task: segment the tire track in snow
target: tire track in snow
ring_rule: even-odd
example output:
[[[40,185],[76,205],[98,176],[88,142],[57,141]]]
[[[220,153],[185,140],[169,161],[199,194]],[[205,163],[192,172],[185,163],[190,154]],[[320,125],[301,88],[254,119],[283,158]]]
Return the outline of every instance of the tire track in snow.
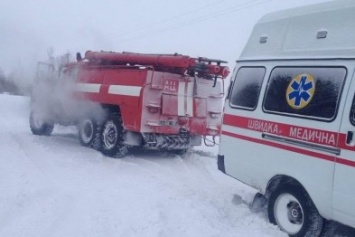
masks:
[[[6,144],[10,145],[11,151],[17,151],[11,156],[9,160],[15,163],[12,167],[6,167],[6,170],[11,170],[22,169],[20,177],[12,177],[15,179],[22,179],[16,182],[25,183],[13,185],[19,187],[26,187],[16,190],[16,194],[8,195],[3,203],[7,203],[8,208],[6,213],[6,208],[1,208],[5,221],[1,222],[0,236],[13,236],[13,230],[17,228],[16,236],[29,236],[27,232],[34,226],[39,226],[37,234],[32,236],[53,236],[58,227],[55,223],[59,224],[68,217],[75,211],[78,201],[70,195],[71,190],[64,187],[46,167],[45,163],[38,155],[41,148],[32,140],[43,139],[43,137],[36,137],[32,135],[25,135],[11,132],[7,134]],[[34,217],[32,213],[37,213]],[[21,226],[20,230],[17,226]]]
[[[54,198],[52,183],[44,183],[43,180],[47,180],[47,178],[35,164],[36,163],[31,162],[30,155],[22,145],[17,136],[12,133],[0,133],[1,140],[7,147],[2,147],[1,170],[0,190],[1,195],[0,202],[0,226],[0,236],[13,236],[10,234],[12,229],[18,229],[18,234],[25,236],[26,234],[26,228],[21,224],[33,221],[28,217],[31,217],[34,210],[42,209],[44,213],[47,208],[43,208],[43,204]],[[37,197],[41,197],[40,201]]]

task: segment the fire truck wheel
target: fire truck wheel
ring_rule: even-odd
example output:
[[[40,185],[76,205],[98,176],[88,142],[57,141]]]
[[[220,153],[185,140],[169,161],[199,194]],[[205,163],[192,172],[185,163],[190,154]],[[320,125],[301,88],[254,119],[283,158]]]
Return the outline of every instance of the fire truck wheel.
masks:
[[[42,135],[47,136],[51,135],[52,132],[54,127],[54,124],[50,122],[44,121],[38,114],[33,111],[31,111],[30,116],[30,128],[33,134],[38,135]]]
[[[99,144],[100,137],[99,124],[95,120],[91,119],[85,119],[80,122],[78,129],[80,143],[84,146],[88,147],[92,147],[96,149],[98,149],[97,144]]]
[[[178,150],[173,150],[173,152],[177,155],[182,156],[186,155],[186,154],[188,151],[188,149],[176,149]]]
[[[112,157],[123,157],[125,154],[127,150],[123,143],[123,129],[121,117],[119,114],[115,113],[111,114],[110,114],[104,122],[103,125],[101,132],[101,150],[103,154]]]
[[[288,185],[277,189],[270,194],[268,206],[268,214],[270,222],[279,226],[279,228],[290,236],[295,237],[315,237],[320,235],[323,225],[323,218],[319,214],[311,199],[303,189]]]

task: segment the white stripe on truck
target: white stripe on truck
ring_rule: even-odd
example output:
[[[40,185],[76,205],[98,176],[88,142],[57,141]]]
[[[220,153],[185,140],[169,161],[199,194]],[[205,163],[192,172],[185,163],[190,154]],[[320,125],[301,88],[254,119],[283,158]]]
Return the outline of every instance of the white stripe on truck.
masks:
[[[108,93],[111,94],[119,95],[132,96],[139,96],[142,87],[134,86],[115,85],[110,85],[109,88]]]
[[[179,82],[178,91],[178,116],[185,116],[185,82]]]
[[[193,115],[193,94],[194,82],[189,82],[191,83],[188,83],[187,93],[186,97],[187,103],[187,109],[186,113],[187,115],[192,117]]]
[[[85,83],[77,83],[75,87],[75,90],[80,92],[95,93],[99,93],[100,89],[100,88],[102,84]]]

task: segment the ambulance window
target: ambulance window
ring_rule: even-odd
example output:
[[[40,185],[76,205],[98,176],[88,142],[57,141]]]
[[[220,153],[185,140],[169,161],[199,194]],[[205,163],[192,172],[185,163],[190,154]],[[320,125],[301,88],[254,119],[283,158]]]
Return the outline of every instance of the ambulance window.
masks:
[[[340,97],[345,79],[346,75],[346,69],[342,67],[275,67],[271,73],[267,89],[264,100],[263,108],[265,112],[301,117],[305,117],[313,119],[328,121],[335,119]]]
[[[351,124],[355,126],[355,94],[354,96],[351,108],[350,119]]]
[[[265,73],[266,69],[263,67],[241,67],[238,71],[235,79],[233,85],[232,91],[230,97],[230,103],[231,107],[236,107],[238,108],[252,110],[256,108],[260,92],[261,86]]]

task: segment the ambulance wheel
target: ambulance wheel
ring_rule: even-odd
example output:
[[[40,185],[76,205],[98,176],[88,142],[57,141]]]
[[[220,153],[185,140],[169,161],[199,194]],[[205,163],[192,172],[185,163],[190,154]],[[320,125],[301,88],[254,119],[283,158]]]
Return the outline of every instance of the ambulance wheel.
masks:
[[[100,149],[100,124],[96,121],[93,119],[84,119],[79,123],[78,130],[80,143],[84,146],[89,147],[91,147],[95,149]]]
[[[51,135],[52,132],[54,127],[54,123],[45,121],[39,114],[31,110],[29,122],[30,124],[30,128],[33,134],[38,135],[42,135],[47,136]]]
[[[101,134],[101,150],[104,155],[112,157],[118,157],[116,158],[122,157],[126,154],[127,150],[123,143],[123,129],[121,117],[118,113],[114,113],[109,115],[108,116],[104,122],[102,127]]]
[[[279,226],[279,228],[290,236],[295,237],[315,237],[320,235],[323,225],[323,218],[319,214],[311,199],[303,189],[292,186],[284,186],[277,189],[270,194],[268,205],[268,213],[269,221],[274,224]]]

